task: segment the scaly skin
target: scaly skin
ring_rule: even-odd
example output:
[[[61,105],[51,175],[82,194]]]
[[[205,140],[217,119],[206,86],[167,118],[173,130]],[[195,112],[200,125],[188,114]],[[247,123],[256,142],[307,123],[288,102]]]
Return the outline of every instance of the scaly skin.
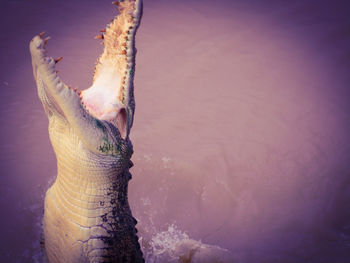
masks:
[[[105,49],[96,66],[94,82],[97,86],[107,85],[106,92],[117,95],[113,100],[103,103],[96,102],[90,92],[93,88],[81,92],[71,89],[60,80],[55,69],[55,64],[61,59],[55,60],[46,55],[45,46],[48,39],[42,39],[43,34],[34,37],[30,44],[34,76],[36,81],[39,96],[49,120],[49,135],[57,160],[57,178],[46,194],[43,222],[45,249],[49,263],[112,262],[126,263],[131,262],[144,262],[136,233],[136,220],[132,217],[127,198],[128,181],[132,178],[128,170],[131,166],[132,145],[129,139],[129,134],[132,124],[134,108],[133,89],[133,80],[135,56],[134,37],[141,18],[142,5],[141,0],[114,3],[121,13],[109,25],[98,38],[104,39]],[[96,87],[97,94],[103,94],[103,87]]]

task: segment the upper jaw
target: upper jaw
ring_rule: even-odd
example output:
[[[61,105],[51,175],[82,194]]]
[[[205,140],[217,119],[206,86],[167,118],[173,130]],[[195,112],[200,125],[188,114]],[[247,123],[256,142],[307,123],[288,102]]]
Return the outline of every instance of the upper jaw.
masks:
[[[54,60],[50,57],[47,56],[47,53],[45,48],[47,41],[46,39],[42,39],[44,32],[39,35],[36,36],[31,40],[30,45],[30,51],[32,59],[33,72],[35,80],[37,80],[37,72],[38,68],[42,65],[46,65],[48,74],[55,74],[55,65]]]
[[[66,85],[60,78],[57,73],[56,66],[57,63],[62,60],[62,57],[55,59],[47,55],[46,45],[50,37],[43,38],[44,32],[32,38],[30,45],[30,51],[32,59],[33,74],[38,87],[39,96],[45,107],[46,106],[54,107],[54,109],[50,109],[59,112],[64,116],[62,106],[60,102],[64,98],[69,98],[81,102],[80,96],[81,92]],[[42,96],[43,96],[47,99],[44,102]],[[39,88],[40,85],[43,88]],[[46,104],[51,104],[49,105],[44,105]]]

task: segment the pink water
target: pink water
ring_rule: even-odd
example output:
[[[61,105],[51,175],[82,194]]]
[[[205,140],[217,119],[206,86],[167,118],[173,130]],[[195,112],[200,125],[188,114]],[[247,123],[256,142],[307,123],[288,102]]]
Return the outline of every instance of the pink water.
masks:
[[[143,20],[138,32],[135,85],[136,105],[135,120],[131,137],[134,145],[133,168],[129,191],[129,199],[133,213],[139,222],[138,227],[147,262],[177,262],[179,257],[194,251],[193,262],[236,262],[249,263],[328,262],[341,263],[350,261],[350,155],[349,78],[350,60],[349,6],[346,2],[318,1],[180,1],[145,0]],[[91,84],[94,63],[102,50],[100,43],[93,38],[116,13],[109,1],[8,1],[3,4],[0,43],[1,61],[0,82],[1,94],[0,98],[1,122],[0,176],[1,235],[0,262],[42,262],[39,245],[40,221],[43,205],[43,195],[56,174],[56,161],[48,139],[47,121],[38,98],[32,75],[28,45],[31,38],[45,29],[51,37],[47,50],[52,57],[65,57],[58,65],[61,77],[66,83],[84,90]]]

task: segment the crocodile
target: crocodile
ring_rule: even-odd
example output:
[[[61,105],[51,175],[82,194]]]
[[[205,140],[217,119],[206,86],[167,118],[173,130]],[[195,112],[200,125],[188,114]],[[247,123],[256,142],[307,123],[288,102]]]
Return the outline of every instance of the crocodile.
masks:
[[[30,43],[33,72],[38,94],[48,119],[49,136],[57,161],[57,177],[46,193],[44,203],[43,227],[44,247],[47,260],[51,263],[74,263],[87,262],[91,263],[112,262],[118,263],[145,262],[138,240],[136,225],[137,221],[132,215],[127,196],[129,181],[131,177],[129,170],[132,166],[131,158],[133,149],[129,136],[135,109],[133,80],[135,71],[135,35],[140,23],[142,14],[142,0],[126,0],[113,2],[119,14],[95,37],[104,43],[104,51],[97,61],[91,87],[82,91],[70,87],[61,80],[55,66],[62,58],[53,59],[47,55],[46,47],[49,39],[44,32],[35,36]]]

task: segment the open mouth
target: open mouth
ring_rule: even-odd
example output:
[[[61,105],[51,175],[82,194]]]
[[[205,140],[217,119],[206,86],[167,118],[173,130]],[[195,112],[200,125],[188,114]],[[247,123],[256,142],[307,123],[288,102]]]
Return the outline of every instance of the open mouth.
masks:
[[[87,89],[82,91],[74,90],[59,80],[55,66],[63,57],[54,60],[47,56],[45,48],[49,38],[44,38],[44,32],[32,40],[31,48],[33,60],[36,64],[34,67],[34,76],[36,76],[36,68],[45,63],[51,77],[50,79],[57,82],[53,85],[60,85],[69,90],[73,91],[67,95],[79,97],[81,106],[92,116],[97,119],[110,122],[118,128],[121,136],[125,139],[132,125],[134,108],[133,82],[135,63],[135,34],[139,24],[141,16],[141,1],[137,0],[127,0],[113,2],[119,13],[106,27],[100,31],[101,35],[94,37],[103,41],[104,47],[104,51],[97,61],[92,85]],[[56,107],[63,108],[60,102],[56,99]],[[55,97],[54,95],[48,93],[48,96]],[[63,111],[65,110],[57,109]]]

